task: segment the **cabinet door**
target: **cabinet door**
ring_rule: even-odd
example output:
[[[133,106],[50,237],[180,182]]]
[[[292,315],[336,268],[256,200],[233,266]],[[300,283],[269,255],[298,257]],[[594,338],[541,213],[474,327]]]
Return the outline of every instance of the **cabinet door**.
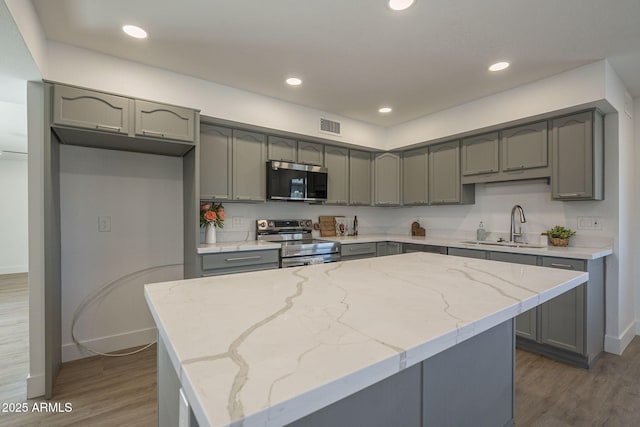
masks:
[[[273,136],[268,136],[268,160],[274,160],[290,162],[296,162],[297,160],[296,151],[297,153],[296,141],[289,139]]]
[[[428,202],[428,175],[429,165],[428,148],[422,148],[405,152],[403,158],[403,205],[426,205]]]
[[[342,260],[349,260],[366,258],[375,257],[377,253],[377,242],[372,242],[370,243],[363,243],[343,244],[341,247],[341,256]]]
[[[375,205],[382,206],[396,206],[400,205],[401,187],[401,156],[397,153],[383,153],[375,155],[374,164],[374,174],[375,178],[374,183]]]
[[[348,149],[332,146],[325,146],[325,166],[328,172],[328,177],[327,181],[328,189],[328,197],[326,203],[335,204],[346,205],[348,201],[349,175],[349,162]]]
[[[387,242],[386,253],[388,255],[390,255],[401,254],[403,249],[403,244],[400,242]]]
[[[548,138],[547,121],[536,123],[503,130],[501,133],[502,157],[502,170],[507,171],[520,170],[544,167],[548,167]]]
[[[231,129],[202,124],[201,128],[200,141],[200,194],[202,199],[214,199],[227,200],[231,199],[231,173],[232,145],[232,131]]]
[[[297,148],[298,161],[299,163],[315,165],[320,166],[324,166],[324,148],[323,144],[307,142],[303,141],[298,141],[298,150]]]
[[[450,142],[436,145],[429,148],[429,193],[431,204],[457,204],[461,202],[460,152],[460,145],[459,141]]]
[[[571,351],[580,354],[584,354],[585,298],[585,283],[541,305],[540,310],[541,322],[540,341],[545,344]],[[577,260],[547,257],[543,257],[542,265],[548,267],[583,271],[587,271],[583,261]]]
[[[266,137],[262,134],[239,130],[233,130],[232,171],[232,177],[233,199],[239,201],[264,201],[266,198]]]
[[[135,100],[135,135],[142,136],[169,139],[190,142],[194,142],[195,122],[195,114],[194,110],[152,102]]]
[[[448,255],[455,256],[471,258],[480,259],[486,259],[487,255],[486,256],[486,251],[470,249],[449,247],[447,253]]]
[[[516,317],[516,334],[521,337],[533,340],[537,340],[538,328],[537,329],[538,313],[538,308],[536,307],[521,314]],[[537,265],[537,256],[533,255],[508,253],[502,252],[497,252],[489,251],[487,257],[487,259],[518,264],[533,265]]]
[[[369,152],[356,150],[349,150],[349,203],[352,205],[371,205],[371,155]]]
[[[552,153],[553,159],[552,180],[552,198],[562,200],[603,200],[603,183],[602,120],[600,115],[593,112],[587,112],[552,120]]]
[[[497,131],[489,134],[480,135],[462,140],[462,172],[464,176],[495,173],[499,172],[499,135]]]
[[[91,129],[128,135],[129,131],[129,120],[130,102],[128,98],[66,86],[55,85],[53,89],[53,124]]]
[[[376,257],[385,256],[388,254],[387,247],[388,249],[388,242],[377,242],[376,251]]]

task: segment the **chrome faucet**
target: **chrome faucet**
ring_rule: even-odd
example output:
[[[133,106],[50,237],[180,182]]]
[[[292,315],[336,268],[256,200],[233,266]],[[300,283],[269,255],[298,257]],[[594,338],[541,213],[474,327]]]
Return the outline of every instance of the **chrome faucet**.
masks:
[[[522,228],[520,225],[518,233],[515,230],[515,217],[516,211],[519,211],[520,217],[520,223],[526,223],[526,220],[523,209],[520,205],[515,205],[512,209],[511,213],[511,217],[510,236],[509,242],[516,242],[516,238],[522,238]]]

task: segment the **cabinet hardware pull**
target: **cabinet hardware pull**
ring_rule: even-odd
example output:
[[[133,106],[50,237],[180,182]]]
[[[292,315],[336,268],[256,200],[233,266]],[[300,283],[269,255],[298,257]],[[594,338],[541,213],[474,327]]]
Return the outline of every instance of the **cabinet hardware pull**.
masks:
[[[580,193],[564,193],[559,195],[561,197],[576,197],[580,195]]]
[[[561,268],[573,269],[576,268],[572,265],[566,264],[555,263],[552,263],[551,265],[552,267]]]
[[[121,131],[122,128],[121,127],[105,125],[98,124],[94,126],[96,126],[96,129],[103,129],[110,130]]]
[[[162,137],[166,136],[163,133],[151,131],[146,130],[142,130],[142,133],[145,135],[149,135]]]
[[[238,261],[255,260],[261,259],[261,256],[249,256],[247,257],[226,258],[225,260],[227,261],[230,262]]]

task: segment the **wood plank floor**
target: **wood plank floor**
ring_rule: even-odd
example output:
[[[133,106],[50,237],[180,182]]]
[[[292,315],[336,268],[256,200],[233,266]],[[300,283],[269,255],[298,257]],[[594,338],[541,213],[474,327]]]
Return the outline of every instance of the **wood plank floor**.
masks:
[[[20,274],[0,275],[0,402],[25,400],[26,394],[26,380],[29,368],[28,345],[28,278],[27,273]]]
[[[516,353],[516,423],[518,427],[618,426],[622,427],[640,425],[640,337],[636,337],[621,357],[605,353],[590,370],[577,368],[520,350]],[[156,389],[156,347],[154,346],[136,355],[119,358],[93,357],[63,364],[54,388],[54,398],[51,402],[63,408],[65,403],[71,403],[73,410],[68,413],[38,413],[30,410],[42,400],[24,400],[25,393],[19,396],[13,391],[0,394],[0,404],[7,401],[26,402],[30,411],[26,413],[0,413],[0,427],[24,426],[28,427],[97,426],[157,426]],[[26,354],[5,357],[5,353],[0,353],[0,390],[4,390],[5,384],[15,373],[26,377],[26,368],[19,367]],[[0,316],[7,310],[25,316],[26,291],[7,291],[7,306],[0,305]],[[6,338],[4,334],[10,327],[16,330],[17,321],[9,322],[0,317],[0,325],[3,332],[0,343],[27,345],[25,328],[23,338]]]

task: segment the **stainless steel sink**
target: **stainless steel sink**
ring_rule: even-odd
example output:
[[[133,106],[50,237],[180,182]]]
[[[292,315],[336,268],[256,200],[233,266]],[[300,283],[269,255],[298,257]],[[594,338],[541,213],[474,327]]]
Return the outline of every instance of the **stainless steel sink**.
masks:
[[[464,241],[461,243],[467,244],[493,246],[511,247],[536,248],[543,248],[547,246],[545,245],[538,244],[532,243],[510,242],[502,241],[504,242],[492,241],[478,241],[472,240],[470,241]]]

